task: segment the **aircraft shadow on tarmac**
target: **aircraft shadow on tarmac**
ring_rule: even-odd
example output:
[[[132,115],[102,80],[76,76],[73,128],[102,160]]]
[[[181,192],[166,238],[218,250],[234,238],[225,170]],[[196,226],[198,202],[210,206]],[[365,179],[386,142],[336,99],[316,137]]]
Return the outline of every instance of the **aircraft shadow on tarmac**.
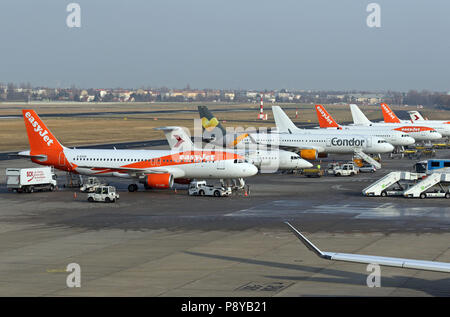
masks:
[[[301,281],[352,285],[365,286],[367,277],[369,273],[360,273],[338,270],[329,268],[315,267],[296,264],[290,264],[278,262],[258,260],[245,258],[219,255],[188,251],[183,253],[195,256],[210,258],[229,261],[277,268],[293,270],[312,273],[319,273],[324,275],[335,276],[333,277],[311,277],[307,276],[303,277],[289,276],[264,276],[267,278],[272,278],[278,280]],[[396,276],[388,277],[381,275],[381,287],[388,287],[421,291],[432,296],[450,296],[450,278],[434,280],[428,280],[412,276]],[[358,268],[357,263],[354,268]],[[358,267],[364,267],[363,264]],[[380,271],[383,272],[383,266]]]

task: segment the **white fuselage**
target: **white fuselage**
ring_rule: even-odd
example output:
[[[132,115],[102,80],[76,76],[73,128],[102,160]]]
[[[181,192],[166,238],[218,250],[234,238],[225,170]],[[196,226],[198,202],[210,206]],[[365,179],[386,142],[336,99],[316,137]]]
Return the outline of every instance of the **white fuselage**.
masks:
[[[245,162],[243,157],[239,158],[235,154],[221,151],[191,151],[177,152],[166,150],[113,150],[91,149],[69,149],[65,148],[64,153],[69,163],[76,165],[75,170],[79,173],[85,175],[92,175],[126,177],[138,177],[141,172],[145,173],[146,169],[153,172],[158,171],[162,173],[166,172],[172,174],[174,178],[241,178],[251,176],[257,174],[257,168],[252,164]],[[129,173],[124,169],[130,169]]]
[[[252,138],[257,143],[263,145],[272,146],[287,147],[299,149],[315,149],[320,153],[353,153],[356,151],[360,150],[366,153],[375,154],[392,152],[394,147],[382,138],[374,137],[367,137],[353,134],[339,135],[339,136],[333,131],[329,131],[327,134],[325,130],[320,133],[295,133],[291,134],[287,133],[255,134],[251,134],[251,140],[249,137],[242,141],[250,143]]]
[[[374,128],[362,126],[341,126],[341,129],[333,128],[326,128],[325,132],[326,131],[333,131],[337,135],[352,134],[356,134],[364,136],[369,136],[382,138],[392,145],[397,146],[406,146],[411,145],[415,143],[415,139],[406,133],[399,131],[394,130],[389,127],[383,128]],[[324,129],[320,129],[319,131],[324,131]]]
[[[397,131],[401,131],[407,134],[412,137],[417,141],[428,141],[440,139],[442,138],[442,135],[433,128],[426,126],[417,125],[409,123],[386,123],[379,122],[375,123],[372,123],[368,125],[359,125],[360,127],[368,127],[381,128],[379,127],[385,128],[387,127]],[[358,125],[355,125],[356,128]]]
[[[450,135],[450,121],[445,121],[425,120],[415,120],[413,124],[417,126],[424,126],[429,127],[434,129],[444,137],[449,137]],[[411,122],[410,121],[402,120],[402,123],[407,123],[411,124]]]

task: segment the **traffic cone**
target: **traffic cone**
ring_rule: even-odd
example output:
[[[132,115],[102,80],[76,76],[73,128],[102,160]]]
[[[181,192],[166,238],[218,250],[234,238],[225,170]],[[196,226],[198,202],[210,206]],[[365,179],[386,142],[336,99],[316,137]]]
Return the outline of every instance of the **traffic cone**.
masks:
[[[77,197],[77,193],[75,191],[73,195],[74,199],[78,198]]]
[[[246,189],[244,192],[244,196],[247,197],[248,197],[248,193]]]
[[[174,191],[176,195],[177,193],[177,189],[175,187]]]

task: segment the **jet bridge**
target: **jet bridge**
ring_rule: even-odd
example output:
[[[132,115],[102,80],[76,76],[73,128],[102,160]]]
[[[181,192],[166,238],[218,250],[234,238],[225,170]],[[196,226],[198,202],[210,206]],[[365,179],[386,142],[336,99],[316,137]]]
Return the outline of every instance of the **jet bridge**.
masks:
[[[421,174],[403,171],[395,171],[391,172],[362,190],[362,194],[366,196],[379,196],[398,195],[402,195],[404,191],[416,182],[421,176]],[[397,189],[396,190],[395,185],[397,185]]]
[[[404,192],[403,195],[406,197],[418,197],[422,198],[431,197],[435,197],[450,198],[450,173],[436,172],[426,177],[421,181]],[[434,187],[437,189],[430,191]]]

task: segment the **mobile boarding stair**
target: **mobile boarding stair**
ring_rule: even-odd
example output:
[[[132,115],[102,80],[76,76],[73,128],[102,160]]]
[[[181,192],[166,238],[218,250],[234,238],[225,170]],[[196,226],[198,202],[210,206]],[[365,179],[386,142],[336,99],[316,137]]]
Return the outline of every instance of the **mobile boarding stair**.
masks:
[[[362,192],[364,196],[401,196],[404,192],[406,190],[412,186],[414,186],[418,179],[424,175],[422,174],[404,171],[395,171],[391,172],[375,182],[368,186],[369,187],[364,188]]]
[[[450,198],[450,173],[446,172],[436,172],[428,176],[423,179],[415,185],[411,187],[403,193],[403,196],[408,197],[418,197],[422,198],[431,197]]]
[[[370,164],[372,164],[376,169],[380,169],[381,168],[381,164],[371,157],[362,151],[358,150],[353,153],[358,156],[362,159]]]

